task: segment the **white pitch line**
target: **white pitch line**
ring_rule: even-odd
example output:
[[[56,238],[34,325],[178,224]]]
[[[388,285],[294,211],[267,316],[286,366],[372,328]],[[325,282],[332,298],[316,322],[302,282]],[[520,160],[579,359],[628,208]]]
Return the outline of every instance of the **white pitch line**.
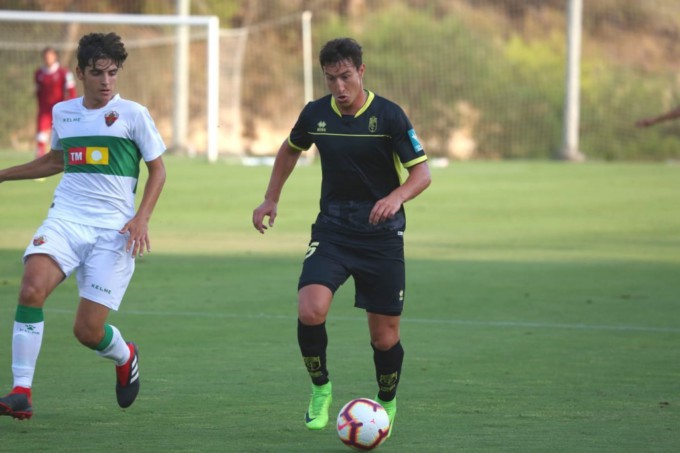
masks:
[[[447,319],[414,318],[402,317],[402,324],[427,324],[454,325],[490,327],[527,328],[597,331],[643,332],[652,333],[680,333],[680,328],[625,325],[609,325],[576,323],[578,324],[529,322],[530,321],[483,321]],[[123,310],[119,315],[155,316],[209,318],[238,319],[258,319],[295,321],[295,315],[278,315],[263,313],[252,314],[216,313],[188,311],[159,311]],[[335,316],[331,315],[328,320],[353,321],[363,321],[366,317],[352,316]],[[73,313],[72,311],[61,309],[46,309],[46,313]]]

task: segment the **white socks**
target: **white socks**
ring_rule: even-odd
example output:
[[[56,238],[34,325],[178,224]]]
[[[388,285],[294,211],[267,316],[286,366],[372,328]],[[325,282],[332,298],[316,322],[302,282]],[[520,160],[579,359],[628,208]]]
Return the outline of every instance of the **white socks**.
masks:
[[[12,370],[14,378],[13,387],[20,387],[31,388],[34,376],[37,361],[41,348],[44,326],[44,321],[29,323],[14,321],[12,344]],[[130,357],[130,350],[117,327],[108,325],[112,332],[111,342],[101,351],[96,351],[99,356],[113,360],[119,366],[125,365]]]
[[[20,386],[21,387],[31,388],[36,365],[42,342],[44,325],[44,321],[33,323],[22,323],[15,320],[14,324],[12,342],[12,370],[14,378],[14,387]]]
[[[124,340],[119,330],[115,326],[109,325],[113,332],[113,335],[110,344],[100,351],[96,351],[99,356],[113,360],[117,366],[122,366],[130,359],[130,350],[127,344]]]

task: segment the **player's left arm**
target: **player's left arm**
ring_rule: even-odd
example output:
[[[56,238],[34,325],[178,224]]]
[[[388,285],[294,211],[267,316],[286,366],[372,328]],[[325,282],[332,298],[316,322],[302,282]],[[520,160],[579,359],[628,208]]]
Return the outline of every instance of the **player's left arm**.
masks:
[[[404,182],[387,196],[377,201],[374,206],[369,216],[369,222],[374,225],[391,218],[399,211],[404,203],[416,197],[424,191],[431,183],[431,176],[429,167],[426,160],[407,168],[408,176]]]
[[[145,162],[148,170],[148,178],[146,182],[142,199],[135,215],[120,231],[121,234],[130,233],[126,247],[126,252],[130,252],[134,258],[137,254],[143,257],[144,251],[151,252],[151,246],[148,233],[148,225],[153,211],[159,198],[166,180],[166,172],[162,156],[160,156],[155,159]]]
[[[65,74],[64,93],[64,100],[68,100],[76,97],[77,94],[76,89],[76,85],[74,77],[71,71],[67,70]]]

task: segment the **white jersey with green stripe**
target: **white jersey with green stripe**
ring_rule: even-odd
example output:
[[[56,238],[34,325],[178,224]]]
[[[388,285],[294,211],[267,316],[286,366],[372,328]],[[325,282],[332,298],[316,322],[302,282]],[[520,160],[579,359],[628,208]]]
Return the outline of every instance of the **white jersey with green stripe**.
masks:
[[[135,215],[135,196],[141,160],[150,161],[162,155],[166,147],[148,111],[144,106],[116,95],[105,107],[98,109],[85,109],[82,97],[62,102],[56,105],[53,110],[52,148],[64,152],[64,174],[56,189],[48,217],[62,219],[103,228],[120,229]]]

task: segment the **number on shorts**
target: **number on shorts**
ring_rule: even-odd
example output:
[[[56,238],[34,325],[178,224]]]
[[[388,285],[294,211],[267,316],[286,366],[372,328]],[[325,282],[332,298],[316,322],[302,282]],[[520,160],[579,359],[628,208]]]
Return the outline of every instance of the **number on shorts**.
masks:
[[[308,247],[305,257],[305,259],[311,256],[315,252],[319,245],[319,242],[317,241],[313,242],[311,242]]]

